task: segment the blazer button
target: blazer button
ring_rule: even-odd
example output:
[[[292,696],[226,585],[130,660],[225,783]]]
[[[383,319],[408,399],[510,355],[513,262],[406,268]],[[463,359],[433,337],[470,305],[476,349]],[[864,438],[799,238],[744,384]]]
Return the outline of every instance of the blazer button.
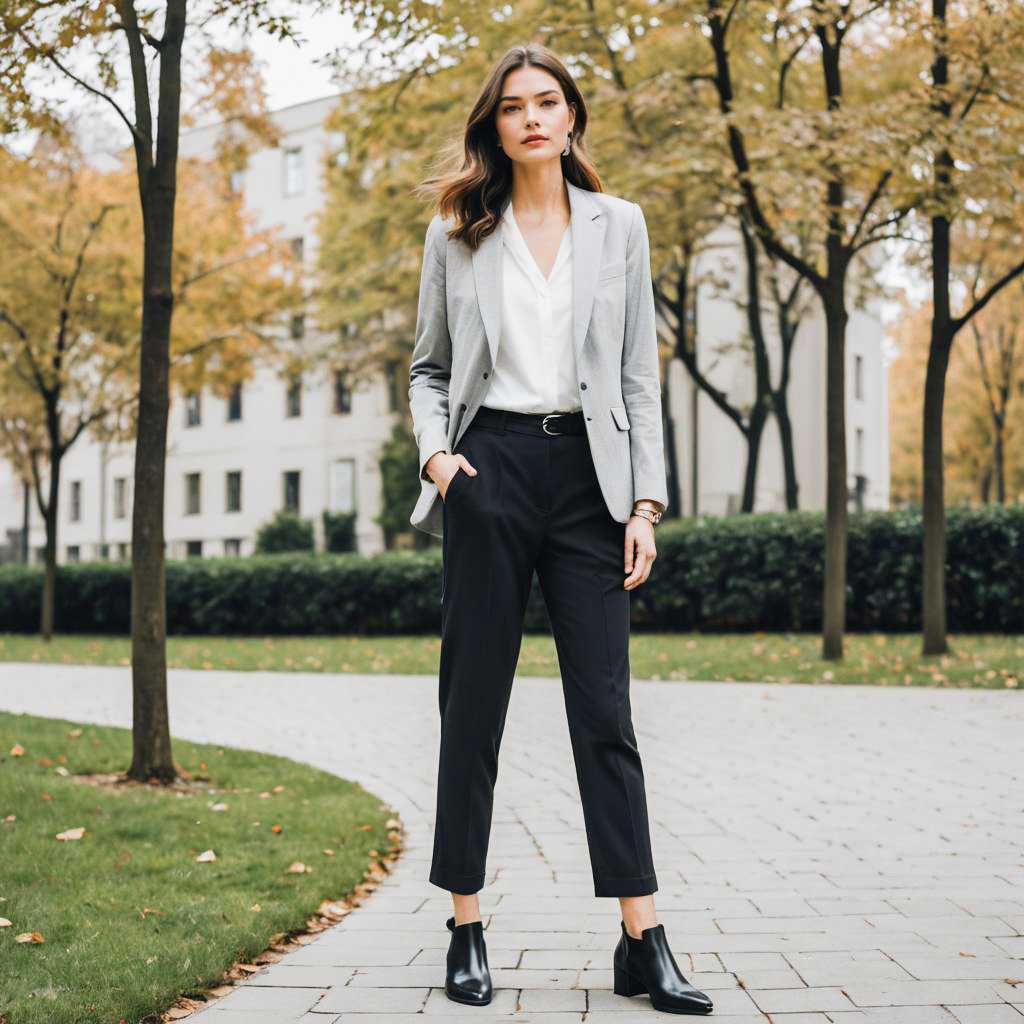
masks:
[[[585,390],[587,387],[586,383],[585,382],[581,382],[581,389]]]
[[[488,378],[488,372],[484,371],[486,372],[483,372],[483,378],[486,379]]]

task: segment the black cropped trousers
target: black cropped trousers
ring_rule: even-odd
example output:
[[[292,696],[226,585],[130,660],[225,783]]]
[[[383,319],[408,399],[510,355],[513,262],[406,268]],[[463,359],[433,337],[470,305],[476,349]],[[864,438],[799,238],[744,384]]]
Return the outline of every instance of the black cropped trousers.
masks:
[[[551,435],[541,428],[542,417],[481,407],[456,447],[478,471],[474,477],[459,469],[446,489],[443,504],[442,624],[439,675],[440,742],[435,830],[429,882],[452,892],[470,894],[483,888],[501,738],[521,643],[526,606],[535,569],[554,634],[596,896],[635,896],[657,892],[642,765],[632,723],[629,690],[629,592],[623,589],[625,526],[610,515],[601,492],[581,414],[547,423],[549,431],[575,427],[583,432]]]

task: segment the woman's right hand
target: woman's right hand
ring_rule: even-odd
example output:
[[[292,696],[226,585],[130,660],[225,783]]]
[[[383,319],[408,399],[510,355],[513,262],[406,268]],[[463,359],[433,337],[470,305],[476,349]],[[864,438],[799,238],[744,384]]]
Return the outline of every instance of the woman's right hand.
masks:
[[[438,487],[442,500],[444,500],[448,487],[457,472],[462,471],[466,472],[470,475],[475,476],[477,471],[462,454],[449,454],[445,452],[437,452],[428,461],[425,468],[427,473]]]

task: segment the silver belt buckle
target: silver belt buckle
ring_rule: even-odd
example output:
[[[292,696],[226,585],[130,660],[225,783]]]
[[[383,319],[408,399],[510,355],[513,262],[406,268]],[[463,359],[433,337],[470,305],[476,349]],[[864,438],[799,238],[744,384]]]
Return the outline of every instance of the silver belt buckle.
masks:
[[[547,414],[542,421],[542,428],[547,435],[552,436],[561,436],[561,432],[553,431],[548,430],[547,422],[550,418],[559,416],[562,414]]]

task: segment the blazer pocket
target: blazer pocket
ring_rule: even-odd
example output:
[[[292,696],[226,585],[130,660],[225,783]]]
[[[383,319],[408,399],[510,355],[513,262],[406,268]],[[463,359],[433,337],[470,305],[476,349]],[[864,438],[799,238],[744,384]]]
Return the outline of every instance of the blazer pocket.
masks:
[[[602,267],[598,280],[602,283],[615,280],[624,276],[626,271],[625,260],[619,260]]]
[[[610,407],[612,415],[618,428],[622,430],[626,430],[630,429],[630,425],[626,410],[624,406]]]

